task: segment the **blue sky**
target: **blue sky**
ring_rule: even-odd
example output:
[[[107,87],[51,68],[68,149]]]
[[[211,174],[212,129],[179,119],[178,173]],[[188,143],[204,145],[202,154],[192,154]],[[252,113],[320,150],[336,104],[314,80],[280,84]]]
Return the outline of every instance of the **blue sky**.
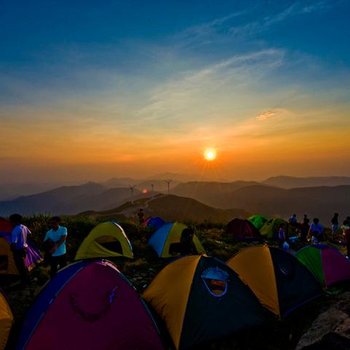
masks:
[[[349,131],[350,52],[349,37],[350,2],[345,0],[294,1],[14,1],[0,1],[0,120],[3,124],[0,159],[8,171],[0,180],[8,179],[18,163],[24,164],[25,176],[34,177],[43,172],[42,164],[51,164],[50,174],[63,166],[85,167],[91,164],[99,164],[107,169],[93,177],[107,177],[116,170],[123,175],[137,175],[143,165],[146,173],[178,170],[191,173],[200,172],[195,156],[205,147],[216,147],[223,156],[219,172],[226,178],[269,176],[280,170],[274,167],[257,175],[255,165],[261,158],[272,158],[271,163],[281,162],[288,173],[294,175],[330,174],[331,170],[344,176],[350,169],[343,164],[350,159],[343,133]],[[303,158],[282,162],[292,150],[304,153]],[[46,141],[55,130],[60,130],[58,139]],[[339,155],[337,167],[329,155],[334,153]],[[62,157],[62,149],[69,149],[69,157]],[[15,141],[19,137],[23,145],[17,147]],[[332,144],[329,152],[325,148],[325,143]],[[191,164],[185,168],[181,163]]]

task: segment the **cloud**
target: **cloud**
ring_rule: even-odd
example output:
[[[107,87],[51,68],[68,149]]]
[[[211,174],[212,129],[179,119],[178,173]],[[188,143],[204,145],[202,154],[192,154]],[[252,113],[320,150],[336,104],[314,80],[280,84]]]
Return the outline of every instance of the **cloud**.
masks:
[[[269,6],[269,13],[274,12],[272,15],[264,15],[266,9],[264,4],[251,6],[246,6],[244,10],[240,10],[231,13],[226,16],[216,18],[210,21],[190,27],[173,37],[180,47],[188,47],[192,46],[193,48],[204,45],[216,43],[219,41],[245,37],[267,30],[274,25],[284,21],[289,18],[323,11],[329,9],[340,1],[322,0],[317,2],[308,3],[304,1],[290,1],[286,3],[278,3],[274,6]]]
[[[274,111],[268,110],[270,111],[266,111],[260,114],[256,117],[257,120],[264,121],[273,117],[276,116],[277,113]]]
[[[178,77],[164,83],[158,84],[150,93],[148,102],[136,112],[139,118],[149,123],[163,123],[174,128],[182,126],[182,122],[187,120],[196,121],[203,123],[235,103],[242,103],[239,96],[247,93],[248,87],[258,83],[269,72],[277,68],[283,64],[284,54],[283,50],[269,49],[242,55],[236,55],[220,61],[183,73]]]
[[[283,119],[288,120],[292,117],[295,116],[295,112],[292,111],[284,108],[272,108],[274,109],[269,109],[258,114],[255,118],[260,121],[265,121],[270,119],[281,118],[285,118]]]

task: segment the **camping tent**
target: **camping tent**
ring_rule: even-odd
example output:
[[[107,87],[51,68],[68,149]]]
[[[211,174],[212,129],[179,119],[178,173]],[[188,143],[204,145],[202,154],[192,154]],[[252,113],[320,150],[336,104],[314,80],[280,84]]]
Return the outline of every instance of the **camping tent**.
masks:
[[[5,219],[0,217],[0,236],[7,235],[5,234],[10,234],[13,228],[11,222]]]
[[[324,287],[328,287],[343,281],[350,280],[350,261],[343,256],[337,249],[326,245],[317,245],[307,246],[299,250],[296,254],[297,259],[307,267],[315,277],[322,285]]]
[[[286,228],[288,227],[288,223],[284,220],[279,218],[273,218],[269,220],[265,222],[265,223],[260,229],[260,231],[261,235],[266,237],[267,238],[272,239],[277,237],[278,231],[281,224],[284,224]]]
[[[22,328],[16,349],[37,350],[79,349],[102,350],[106,349],[141,350],[158,350],[163,349],[158,330],[148,310],[135,290],[125,278],[112,263],[105,261],[78,261],[59,271],[46,285],[37,297],[26,318]]]
[[[123,229],[119,224],[110,221],[98,224],[95,228],[94,227],[81,244],[75,256],[75,260],[94,258],[123,257],[133,258],[132,246]]]
[[[159,257],[173,257],[170,253],[171,245],[175,243],[175,244],[180,242],[182,232],[187,226],[180,223],[177,222],[173,223],[169,223],[164,225],[153,234],[149,240],[149,245],[151,245],[157,253]],[[193,243],[196,249],[198,254],[206,253],[198,238],[195,234],[193,238]]]
[[[149,217],[144,223],[144,225],[148,228],[152,230],[157,230],[165,224],[165,222],[162,218],[158,217]]]
[[[10,331],[12,326],[13,320],[13,315],[6,299],[4,295],[0,289],[0,350],[6,349],[5,348]]]
[[[0,274],[13,275],[18,275],[18,271],[14,261],[13,254],[10,245],[10,234],[0,236]],[[27,252],[25,260],[25,264],[28,270],[29,271],[33,269],[35,265],[39,263],[43,260],[39,250],[32,241],[29,240],[27,241],[28,245]]]
[[[292,255],[278,248],[269,247],[266,245],[246,248],[241,250],[234,256],[227,263],[252,290],[263,305],[277,316],[281,318],[286,316],[295,309],[321,294],[320,286],[311,273]]]
[[[228,223],[226,227],[226,234],[230,235],[232,237],[236,240],[242,241],[251,240],[261,240],[262,238],[259,231],[252,223],[247,220],[236,218],[235,218]]]
[[[254,215],[248,218],[248,220],[259,230],[268,220],[267,218],[261,215]]]
[[[146,300],[165,323],[176,349],[188,349],[211,340],[219,338],[240,330],[259,325],[264,321],[266,316],[263,309],[252,292],[238,277],[231,269],[218,259],[201,255],[203,256],[189,256],[178,259],[165,267],[154,279],[145,291],[143,295]]]

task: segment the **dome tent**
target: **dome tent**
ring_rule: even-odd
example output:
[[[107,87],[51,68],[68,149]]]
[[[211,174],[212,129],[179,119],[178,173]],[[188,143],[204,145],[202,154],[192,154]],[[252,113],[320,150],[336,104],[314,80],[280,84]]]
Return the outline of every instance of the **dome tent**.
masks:
[[[251,223],[247,220],[236,218],[227,223],[226,230],[225,229],[226,234],[231,236],[234,239],[240,241],[244,241],[261,240],[262,238],[258,229]]]
[[[296,254],[297,259],[312,273],[322,286],[327,288],[337,283],[350,280],[350,261],[343,256],[337,249],[323,244],[307,246],[299,250]]]
[[[79,261],[68,266],[59,271],[46,285],[37,297],[27,315],[23,325],[17,345],[17,349],[36,350],[54,350],[63,349],[72,350],[76,349],[105,350],[115,349],[126,350],[161,350],[163,347],[158,330],[147,308],[135,290],[113,264],[107,261]]]
[[[176,349],[188,349],[206,342],[223,337],[235,332],[260,325],[266,320],[266,313],[252,292],[238,277],[231,269],[218,259],[201,255],[203,256],[187,256],[176,260],[165,267],[154,279],[142,295],[158,315],[165,323]]]
[[[269,220],[265,222],[265,223],[260,229],[260,233],[263,237],[264,236],[269,239],[275,239],[277,236],[279,228],[281,224],[285,225],[287,231],[288,226],[288,222],[285,221],[285,220],[278,218],[273,218]]]
[[[227,261],[227,265],[231,267],[236,272],[243,282],[247,284],[255,294],[262,304],[279,318],[283,318],[299,307],[311,300],[321,295],[322,292],[318,283],[310,272],[292,255],[278,248],[270,247],[266,245],[246,248],[240,250],[237,254]]]
[[[148,242],[154,249],[160,258],[161,257],[167,258],[174,256],[170,254],[172,244],[175,244],[180,242],[182,231],[188,227],[180,223],[176,222],[174,223],[169,223],[164,225],[154,233],[151,237]],[[195,234],[193,237],[193,243],[196,249],[198,254],[206,253],[198,238]]]
[[[260,229],[268,220],[267,218],[261,215],[256,214],[257,215],[250,216],[248,219],[259,231]]]
[[[13,322],[13,315],[6,299],[4,295],[0,289],[0,350],[1,350],[5,349],[7,341]]]
[[[75,258],[75,260],[96,258],[119,257],[124,257],[133,258],[133,253],[131,244],[122,227],[115,222],[110,221],[99,224],[91,230],[87,237],[83,241],[77,251]]]
[[[149,217],[144,223],[144,225],[148,228],[152,230],[157,230],[162,227],[165,223],[165,222],[162,218],[158,217]]]

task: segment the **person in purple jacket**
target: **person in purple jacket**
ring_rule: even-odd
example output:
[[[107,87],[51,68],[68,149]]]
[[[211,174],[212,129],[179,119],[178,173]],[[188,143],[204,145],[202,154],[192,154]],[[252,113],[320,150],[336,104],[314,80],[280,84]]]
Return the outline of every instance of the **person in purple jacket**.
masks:
[[[22,224],[22,216],[19,214],[12,214],[9,218],[13,226],[13,229],[11,233],[11,249],[13,253],[14,261],[18,270],[20,276],[21,282],[21,286],[25,287],[24,286],[30,282],[29,273],[27,268],[25,264],[25,260],[28,248],[27,239],[28,234],[32,234],[28,227]]]

